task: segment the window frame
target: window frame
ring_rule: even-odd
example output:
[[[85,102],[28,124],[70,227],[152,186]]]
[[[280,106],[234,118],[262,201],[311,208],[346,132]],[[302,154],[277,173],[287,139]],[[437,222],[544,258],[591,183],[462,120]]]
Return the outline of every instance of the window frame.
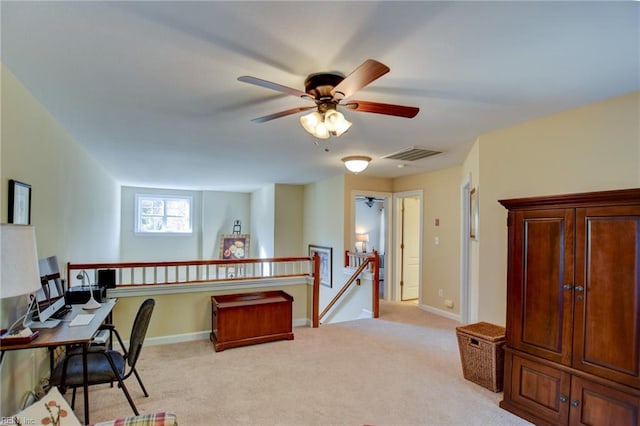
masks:
[[[154,194],[136,193],[134,199],[135,206],[134,211],[134,234],[145,236],[187,236],[192,235],[194,226],[193,221],[193,196],[187,195],[163,194]],[[149,200],[160,200],[164,202],[166,207],[166,202],[172,200],[178,200],[187,201],[189,204],[189,213],[188,218],[190,231],[178,232],[168,231],[164,230],[160,231],[146,231],[141,228],[141,221],[142,215],[140,207],[141,200]],[[165,226],[167,217],[181,217],[179,216],[168,216],[165,209],[162,216]]]

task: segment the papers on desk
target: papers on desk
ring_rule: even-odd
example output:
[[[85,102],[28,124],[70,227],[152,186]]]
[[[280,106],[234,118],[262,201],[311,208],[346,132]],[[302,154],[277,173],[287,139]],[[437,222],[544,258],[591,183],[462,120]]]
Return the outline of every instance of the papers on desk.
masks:
[[[70,322],[69,326],[83,326],[87,325],[92,321],[95,316],[95,314],[77,314],[74,319]]]

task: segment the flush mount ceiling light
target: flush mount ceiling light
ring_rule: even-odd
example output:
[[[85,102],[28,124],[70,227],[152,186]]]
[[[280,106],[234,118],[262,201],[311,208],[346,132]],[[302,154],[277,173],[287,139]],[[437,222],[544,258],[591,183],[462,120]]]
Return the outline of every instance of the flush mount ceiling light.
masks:
[[[371,162],[371,157],[365,156],[350,156],[342,158],[342,160],[346,168],[352,173],[357,174],[365,170],[368,166],[369,162]]]

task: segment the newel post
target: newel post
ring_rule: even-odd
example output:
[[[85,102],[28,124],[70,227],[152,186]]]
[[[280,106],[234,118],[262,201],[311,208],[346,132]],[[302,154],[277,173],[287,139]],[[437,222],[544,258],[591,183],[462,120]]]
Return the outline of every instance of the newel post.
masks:
[[[373,272],[372,295],[372,304],[373,318],[379,318],[379,296],[380,292],[379,285],[380,272],[379,263],[379,256],[378,252],[374,249],[373,256]]]
[[[319,254],[315,251],[313,258],[313,283],[312,306],[312,328],[319,328],[319,304],[320,282],[320,258]]]

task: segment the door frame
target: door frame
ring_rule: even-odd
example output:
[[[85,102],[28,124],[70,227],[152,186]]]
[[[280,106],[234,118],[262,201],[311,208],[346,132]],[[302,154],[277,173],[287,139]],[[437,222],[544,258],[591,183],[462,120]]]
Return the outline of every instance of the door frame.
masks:
[[[391,300],[396,301],[401,301],[401,288],[400,284],[401,278],[400,274],[401,268],[400,243],[401,245],[402,229],[401,202],[403,198],[419,198],[419,236],[420,234],[419,242],[418,255],[420,260],[419,265],[418,290],[418,304],[422,306],[423,266],[423,244],[424,229],[423,225],[424,219],[424,203],[423,190],[413,190],[396,193],[393,196],[393,216],[392,220],[394,233],[392,256],[391,262],[394,266],[393,280],[391,287]]]
[[[391,295],[392,287],[390,277],[393,277],[394,266],[391,260],[391,256],[393,249],[392,241],[393,237],[393,227],[391,202],[393,198],[393,194],[388,192],[360,190],[352,190],[350,199],[351,201],[351,218],[349,242],[349,250],[352,250],[355,246],[356,222],[356,197],[360,196],[380,198],[384,198],[385,242],[385,278],[383,282],[383,300],[392,300]]]
[[[460,320],[461,324],[465,324],[469,322],[471,317],[470,309],[471,291],[471,255],[470,232],[470,224],[471,218],[470,209],[471,175],[469,174],[463,178],[460,188],[460,193],[461,217],[460,224],[461,228],[460,237],[460,257],[460,269],[459,273],[460,279]]]

